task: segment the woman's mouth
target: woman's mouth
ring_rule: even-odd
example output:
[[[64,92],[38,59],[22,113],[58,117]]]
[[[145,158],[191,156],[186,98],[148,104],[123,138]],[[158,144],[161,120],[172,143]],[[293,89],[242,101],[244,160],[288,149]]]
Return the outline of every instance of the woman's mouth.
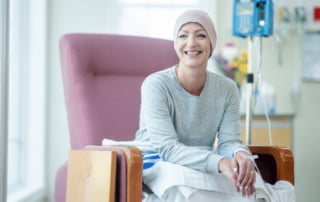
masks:
[[[184,54],[187,55],[191,56],[195,56],[202,53],[202,51],[184,51]]]

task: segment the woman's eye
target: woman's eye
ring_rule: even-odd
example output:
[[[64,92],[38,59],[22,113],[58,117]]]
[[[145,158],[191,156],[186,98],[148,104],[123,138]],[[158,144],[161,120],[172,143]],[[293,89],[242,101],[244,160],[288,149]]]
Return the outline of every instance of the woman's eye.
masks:
[[[206,38],[206,35],[204,34],[198,34],[198,36],[197,34],[198,38]]]
[[[184,34],[181,34],[177,37],[180,38],[185,38],[188,37]]]

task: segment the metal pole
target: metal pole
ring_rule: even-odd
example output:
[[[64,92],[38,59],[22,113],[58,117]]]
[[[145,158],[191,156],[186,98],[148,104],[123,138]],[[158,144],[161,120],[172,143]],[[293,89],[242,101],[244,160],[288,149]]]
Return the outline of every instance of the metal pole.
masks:
[[[253,43],[253,36],[250,36],[248,42],[248,62],[247,77],[246,96],[246,144],[249,145],[251,144],[251,139],[252,125],[251,127],[252,121],[252,96],[254,79],[253,68]]]
[[[255,96],[252,95],[256,93],[256,87],[257,89],[256,83],[257,85],[256,79],[254,76],[254,69],[261,69],[262,47],[262,37],[258,36],[250,36],[248,42],[248,66],[246,96],[246,144],[248,145],[252,144],[252,121],[253,111],[255,104]]]
[[[7,156],[8,150],[7,152],[8,136],[8,55],[9,27],[8,23],[9,21],[9,0],[0,0],[0,60],[0,201],[6,202],[7,198]]]

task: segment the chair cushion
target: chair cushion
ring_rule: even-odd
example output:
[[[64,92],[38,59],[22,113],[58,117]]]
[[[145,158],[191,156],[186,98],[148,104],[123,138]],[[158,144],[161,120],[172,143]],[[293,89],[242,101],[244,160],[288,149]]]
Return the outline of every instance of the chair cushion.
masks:
[[[71,149],[80,149],[88,145],[101,145],[102,139],[106,137],[116,140],[132,140],[138,128],[140,103],[140,87],[142,82],[146,76],[152,73],[174,65],[178,63],[178,59],[174,49],[173,41],[169,40],[146,37],[131,36],[104,34],[67,34],[62,37],[60,41],[60,49],[64,90],[70,133]]]

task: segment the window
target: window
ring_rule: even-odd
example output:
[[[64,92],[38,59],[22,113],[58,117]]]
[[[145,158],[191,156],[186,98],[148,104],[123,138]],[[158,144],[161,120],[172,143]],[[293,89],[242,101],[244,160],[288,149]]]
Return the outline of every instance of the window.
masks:
[[[200,9],[206,11],[210,15],[214,22],[216,27],[218,27],[216,20],[217,18],[216,13],[217,1],[207,0],[118,0],[118,5],[116,7],[120,8],[118,12],[118,22],[117,33],[121,34],[130,35],[146,36],[150,37],[161,38],[172,40],[173,38],[173,31],[177,17],[184,11],[190,9]],[[214,69],[214,64],[212,60],[209,60],[208,65],[208,69]]]
[[[40,201],[44,195],[45,155],[44,149],[45,119],[45,55],[45,5],[44,1],[28,0],[10,0],[9,43],[9,105],[8,114],[9,118],[8,123],[8,176],[7,183],[8,201]]]
[[[7,80],[8,76],[7,57],[8,48],[7,45],[8,33],[7,29],[8,13],[8,0],[0,0],[0,180],[0,201],[6,201],[6,190],[7,156],[7,90],[8,83]]]
[[[121,16],[119,28],[120,33],[125,34],[137,35],[155,37],[159,38],[172,39],[173,30],[175,21],[179,14],[188,9],[200,9],[207,10],[209,14],[215,10],[215,5],[214,1],[207,0],[140,0],[119,0],[121,9],[119,17]]]

